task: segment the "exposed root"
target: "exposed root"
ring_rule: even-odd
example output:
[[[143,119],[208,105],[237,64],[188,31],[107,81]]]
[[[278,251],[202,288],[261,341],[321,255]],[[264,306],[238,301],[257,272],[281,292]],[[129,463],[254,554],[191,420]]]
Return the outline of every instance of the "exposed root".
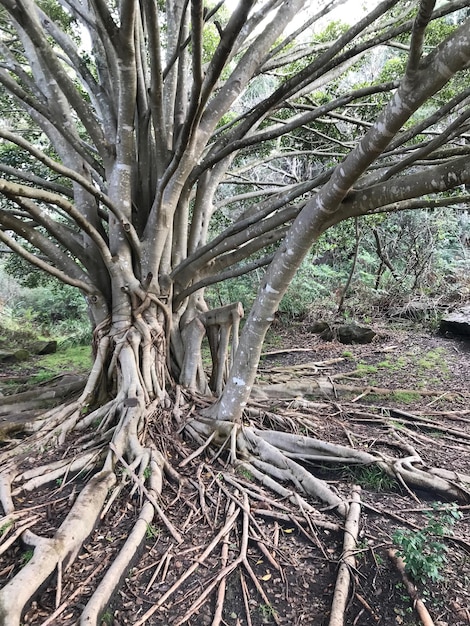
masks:
[[[389,396],[396,394],[404,394],[427,397],[440,397],[443,392],[424,389],[406,389],[400,388],[392,389],[370,386],[366,388],[355,385],[350,385],[335,383],[338,378],[344,378],[347,374],[340,374],[327,377],[320,376],[316,377],[299,377],[285,382],[286,374],[286,368],[282,368],[283,376],[280,371],[275,378],[284,381],[254,386],[251,395],[253,399],[258,401],[286,400],[308,396],[323,399],[331,399],[341,397],[345,398],[353,396],[355,402],[368,395]],[[313,364],[302,364],[302,371],[310,369],[310,373],[316,373],[319,365]],[[457,394],[446,394],[447,399],[454,397],[462,397],[462,393]],[[349,375],[356,373],[352,371]]]
[[[32,557],[16,575],[0,591],[0,623],[4,626],[16,626],[20,624],[21,616],[27,602],[56,569],[60,562],[65,568],[68,563],[74,560],[83,542],[91,532],[108,493],[108,489],[114,484],[115,479],[114,474],[104,471],[95,475],[82,490],[70,512],[55,534],[51,539],[35,536],[28,530],[23,533],[23,541],[35,548]]]
[[[317,475],[318,466],[376,466],[400,481],[411,494],[414,487],[429,489],[460,500],[470,499],[470,477],[452,470],[429,467],[416,450],[424,433],[431,425],[425,416],[361,410],[356,403],[346,409],[336,406],[334,420],[347,411],[355,416],[347,428],[340,424],[345,444],[331,443],[316,435],[322,422],[315,413],[328,410],[329,404],[296,401],[271,412],[251,407],[243,426],[191,415],[190,403],[177,388],[177,402],[171,412],[162,410],[165,396],[149,397],[160,392],[153,386],[152,377],[143,378],[133,366],[140,353],[140,339],[129,333],[119,350],[120,382],[116,397],[95,411],[84,405],[90,389],[69,405],[53,408],[35,422],[28,437],[5,447],[0,455],[0,501],[3,511],[0,526],[6,529],[0,538],[0,557],[16,549],[20,542],[32,548],[32,559],[14,571],[0,593],[0,626],[17,626],[40,587],[55,586],[54,599],[43,624],[64,618],[66,609],[77,619],[75,604],[80,596],[80,624],[96,626],[130,571],[150,533],[167,538],[154,556],[145,593],[148,603],[134,622],[135,626],[156,620],[168,621],[168,609],[173,606],[172,623],[182,625],[207,610],[213,600],[212,626],[222,625],[229,586],[237,585],[247,624],[253,623],[250,607],[261,603],[274,623],[279,623],[269,582],[274,572],[282,581],[286,564],[293,567],[293,558],[281,540],[293,532],[333,568],[322,532],[337,537],[345,520],[344,547],[330,623],[337,625],[344,621],[358,527],[359,496],[354,496],[352,504],[334,485]],[[105,571],[101,581],[89,574],[94,591],[85,586],[79,595],[66,586],[75,557],[97,523],[106,524],[111,515],[129,520],[118,545],[101,566]],[[55,485],[65,504],[68,497],[71,511],[51,532],[43,531],[47,520],[42,510],[18,510],[22,500]],[[368,420],[382,428],[388,438],[371,441],[353,430]],[[466,432],[454,427],[448,445],[468,446]],[[174,421],[198,447],[191,449],[174,435]],[[186,534],[202,523],[206,531],[198,543],[188,539]],[[34,449],[44,450],[46,445],[50,451],[39,465],[31,459]],[[187,555],[183,569],[174,568],[182,555]],[[61,459],[51,453],[56,447],[63,447]],[[175,522],[174,509],[185,511]],[[232,464],[238,474],[226,468]]]
[[[355,552],[357,543],[359,528],[359,522],[361,506],[360,501],[360,487],[355,486],[352,491],[352,500],[348,516],[346,520],[343,547],[343,552],[336,582],[330,617],[329,626],[342,626],[345,622],[345,613],[348,597],[351,577],[351,573],[355,567]]]

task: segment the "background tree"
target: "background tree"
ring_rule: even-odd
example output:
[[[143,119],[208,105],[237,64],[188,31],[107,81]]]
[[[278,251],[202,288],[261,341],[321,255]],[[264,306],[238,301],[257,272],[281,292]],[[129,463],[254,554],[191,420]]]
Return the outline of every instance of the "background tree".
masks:
[[[342,1],[326,1],[297,22],[305,0],[245,1],[229,12],[222,2],[207,7],[201,0],[157,2],[86,0],[1,0],[0,82],[4,96],[20,114],[6,116],[0,134],[4,144],[17,146],[17,162],[1,166],[0,241],[37,267],[82,291],[88,302],[94,330],[95,361],[84,390],[77,400],[54,410],[30,427],[33,439],[2,452],[2,462],[16,458],[28,445],[63,444],[71,432],[86,430],[105,454],[81,455],[71,471],[92,466],[95,470],[52,540],[36,541],[33,559],[0,591],[0,614],[5,625],[18,624],[25,604],[56,567],[72,560],[93,527],[116,480],[116,463],[126,463],[146,484],[140,524],[106,579],[90,600],[80,620],[95,624],[156,511],[162,513],[155,499],[170,464],[156,444],[144,437],[148,418],[174,406],[173,415],[180,415],[181,389],[220,396],[204,415],[188,424],[185,431],[197,441],[231,442],[231,460],[260,458],[264,469],[285,464],[285,477],[345,515],[348,504],[286,454],[295,444],[291,434],[241,428],[241,418],[253,386],[264,337],[290,281],[313,243],[331,226],[351,217],[401,210],[430,203],[445,206],[468,201],[463,186],[470,178],[467,143],[469,91],[463,76],[470,59],[469,23],[458,18],[428,43],[426,35],[430,22],[456,15],[468,2],[454,0],[435,10],[433,1],[410,2],[384,0],[351,26],[333,26],[319,36],[306,33]],[[238,324],[243,313],[239,302],[210,311],[203,296],[205,287],[263,266],[268,266],[239,341]],[[378,53],[391,48],[406,52],[404,69],[359,83],[358,69]],[[3,475],[2,507],[6,516],[15,510],[10,484],[21,479],[13,459]],[[207,377],[202,364],[201,343],[206,334],[210,344],[213,369]],[[317,444],[305,437],[303,450],[307,455]],[[376,457],[356,455],[359,462],[377,462]],[[418,475],[435,488],[436,477]],[[440,488],[457,493],[442,477]],[[229,336],[233,334],[229,376]]]

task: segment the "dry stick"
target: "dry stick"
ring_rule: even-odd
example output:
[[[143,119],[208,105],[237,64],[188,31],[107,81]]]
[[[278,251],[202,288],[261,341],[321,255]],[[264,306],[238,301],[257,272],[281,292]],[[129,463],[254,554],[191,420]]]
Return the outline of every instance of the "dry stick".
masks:
[[[298,498],[298,504],[301,511],[306,521],[307,525],[310,530],[311,535],[310,540],[313,543],[317,545],[317,546],[323,554],[326,560],[327,556],[325,551],[312,524],[312,522],[309,516],[302,505],[300,498]],[[299,525],[303,533],[308,537],[308,533]]]
[[[223,585],[222,604],[220,608],[220,616],[222,616],[223,602],[225,591],[225,582],[227,577],[242,561],[242,556],[240,555],[230,565],[226,565],[219,571],[217,575],[197,599],[190,607],[183,617],[174,624],[174,626],[180,626],[196,613],[218,584],[220,583],[219,589],[218,600],[220,595],[220,586]],[[225,551],[228,559],[228,539],[231,529],[229,529],[227,533],[223,538],[222,549],[222,555]],[[235,509],[235,502],[232,501],[226,515],[231,515]],[[214,622],[217,624],[214,616]],[[243,552],[243,547],[241,549]],[[218,623],[220,624],[220,619]]]
[[[220,626],[222,620],[222,616],[225,596],[226,586],[226,576],[220,582],[218,591],[214,613],[214,617],[211,626]],[[229,533],[224,537],[223,541],[221,553],[221,561],[222,569],[226,567],[228,561],[229,549]],[[230,503],[234,505],[234,503]]]
[[[426,607],[422,601],[418,596],[417,591],[413,583],[409,579],[405,571],[405,564],[402,558],[398,557],[394,549],[390,548],[388,554],[402,576],[402,579],[413,602],[413,606],[418,614],[423,626],[434,626],[434,623]]]
[[[196,450],[187,457],[181,462],[179,464],[180,468],[184,467],[203,452],[208,447],[215,436],[216,432],[214,431],[202,445]]]
[[[239,508],[226,522],[222,528],[205,550],[200,557],[198,557],[191,567],[187,569],[184,573],[167,591],[142,617],[134,626],[142,626],[166,601],[184,582],[188,578],[191,576],[204,561],[220,541],[223,536],[232,528],[239,514],[240,510]]]
[[[82,584],[78,586],[72,594],[44,621],[38,626],[49,626],[67,607],[77,595],[79,595],[92,579],[93,577],[97,576],[100,571],[105,567],[106,563],[104,562],[93,568],[91,573]]]
[[[247,559],[244,559],[244,566],[248,573],[258,592],[261,596],[265,604],[270,607],[272,606],[261,585],[258,580]],[[275,623],[279,626],[281,626],[277,613],[273,610],[272,617]]]
[[[360,594],[356,592],[355,595],[356,598],[370,614],[374,620],[376,622],[380,622],[381,618],[380,617],[372,608],[369,604]]]
[[[173,548],[173,544],[170,545],[161,558],[157,565],[154,572],[151,577],[147,586],[144,593],[148,594],[155,580],[162,568],[164,564],[172,558],[171,552]]]
[[[219,583],[222,583],[226,578],[235,568],[238,563],[235,560],[235,562],[226,567],[218,573],[218,574],[208,585],[204,590],[204,591],[191,606],[181,619],[175,622],[173,626],[181,626],[191,618],[201,607],[209,596]],[[177,604],[181,602],[185,599],[183,598],[174,603]]]
[[[245,611],[247,622],[247,626],[252,626],[252,622],[250,612],[250,607],[249,602],[247,585],[242,570],[240,570],[240,579],[242,591],[243,598],[245,607]]]
[[[355,560],[354,551],[356,550],[360,515],[361,510],[360,487],[355,485],[352,490],[352,499],[348,515],[345,524],[345,528],[343,548],[343,553],[340,564],[332,603],[329,626],[343,626],[351,576],[351,569],[355,567]]]
[[[271,604],[256,576],[251,567],[248,561],[247,554],[248,543],[249,521],[250,517],[249,512],[248,496],[245,492],[243,495],[244,499],[244,513],[243,526],[242,545],[240,553],[242,557],[243,564],[254,584],[266,605],[271,606]],[[276,624],[280,626],[280,622],[276,613],[274,610],[272,616]]]
[[[142,507],[138,519],[134,524],[124,543],[89,599],[86,604],[81,615],[80,624],[95,624],[118,587],[119,583],[123,579],[138,551],[141,545],[144,543],[148,527],[152,522],[155,511],[153,505],[147,500]]]
[[[209,516],[205,496],[205,489],[203,484],[201,480],[201,473],[203,469],[202,465],[198,466],[197,474],[198,484],[197,486],[199,494],[199,499],[200,505],[203,515],[212,531],[214,526],[212,521]]]
[[[418,530],[422,530],[419,526],[408,519],[406,519],[386,510],[376,508],[369,504],[363,502],[362,504],[363,508],[366,508],[371,511],[381,516],[387,516],[395,520],[404,525],[410,526],[412,528]],[[415,512],[420,512],[426,509],[421,508],[417,509],[411,509],[408,511]],[[406,512],[407,510],[405,509],[401,512]],[[432,509],[427,509],[428,510],[434,510]]]
[[[280,572],[282,571],[280,566],[271,554],[265,545],[261,540],[257,540],[256,543],[258,547],[262,553],[269,562],[276,570]]]
[[[20,526],[0,547],[0,555],[4,553],[16,540],[16,539],[22,535],[24,531],[25,531],[32,526],[36,524],[39,518],[40,517],[36,516],[26,523]]]
[[[148,491],[143,482],[135,473],[119,453],[113,443],[110,443],[109,446],[118,459],[128,472],[131,477],[142,490],[149,501],[154,507],[156,512],[174,538],[179,544],[183,543],[183,538],[162,510],[155,497]]]
[[[234,570],[237,566],[246,560],[247,556],[249,533],[249,520],[250,518],[248,497],[244,493],[244,500],[242,508],[244,517],[243,522],[242,538],[239,557],[229,565],[223,568],[194,603],[182,618],[175,623],[175,626],[180,626],[199,610],[202,605],[209,596],[220,581],[220,585],[224,584],[224,589],[223,596],[225,593],[225,583],[226,579]],[[236,499],[233,499],[227,512],[229,516],[235,509],[235,505],[241,506]],[[230,533],[230,529],[223,540],[222,551],[226,545],[228,554],[228,550],[227,539]],[[217,622],[214,617],[213,625],[217,626],[220,624],[220,620]],[[222,615],[223,603],[223,597],[222,598],[222,604],[220,607],[220,616]]]
[[[60,559],[57,564],[57,584],[55,598],[55,610],[59,607],[61,599],[62,591],[62,562]]]

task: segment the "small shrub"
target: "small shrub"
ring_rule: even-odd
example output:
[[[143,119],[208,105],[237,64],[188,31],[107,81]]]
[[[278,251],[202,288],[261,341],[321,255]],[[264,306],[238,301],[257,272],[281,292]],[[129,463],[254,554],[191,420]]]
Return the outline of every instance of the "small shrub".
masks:
[[[429,580],[436,582],[442,579],[442,567],[447,563],[447,546],[439,538],[453,534],[453,526],[457,520],[461,518],[461,514],[456,505],[452,504],[444,507],[444,511],[438,516],[434,513],[426,513],[428,521],[423,530],[397,530],[393,536],[393,540],[399,549],[397,553],[405,562],[405,571],[417,582],[425,582]],[[434,509],[443,507],[442,503],[438,502],[433,504]]]

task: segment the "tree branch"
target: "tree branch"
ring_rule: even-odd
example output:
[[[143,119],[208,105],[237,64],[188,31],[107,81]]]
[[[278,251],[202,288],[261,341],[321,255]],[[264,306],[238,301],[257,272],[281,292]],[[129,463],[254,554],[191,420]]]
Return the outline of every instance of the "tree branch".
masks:
[[[406,74],[410,76],[417,70],[422,56],[425,32],[427,26],[431,19],[436,0],[420,0],[420,6],[413,26],[410,47],[410,51],[406,70]]]

